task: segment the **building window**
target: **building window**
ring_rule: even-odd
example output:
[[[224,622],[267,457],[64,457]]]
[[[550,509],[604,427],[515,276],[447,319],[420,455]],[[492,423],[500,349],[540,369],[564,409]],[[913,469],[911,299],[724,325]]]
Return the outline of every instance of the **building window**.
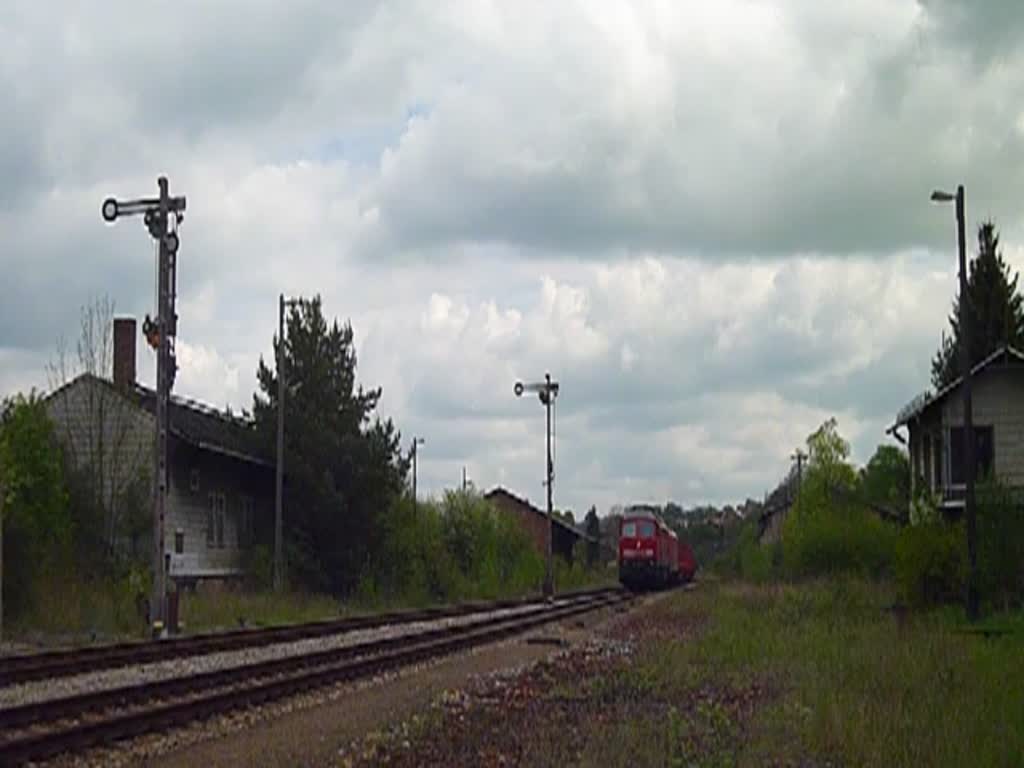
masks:
[[[943,446],[941,433],[933,436],[934,443],[933,452],[933,489],[939,489],[943,486],[942,479]]]
[[[183,554],[184,550],[184,532],[180,529],[175,530],[174,547],[175,554]]]
[[[245,547],[251,545],[254,540],[254,503],[252,497],[244,496],[241,499],[241,505],[237,531],[238,543],[239,548]]]
[[[189,479],[189,487],[192,492],[198,492],[200,488],[200,476],[199,471],[196,467],[190,470]]]
[[[206,533],[207,547],[224,548],[224,522],[226,502],[224,493],[210,493],[208,497],[207,529]]]
[[[974,426],[976,470],[976,479],[981,479],[993,471],[994,464],[994,431],[992,426]],[[964,452],[965,445],[963,427],[952,427],[949,431],[950,465],[950,480],[952,485],[964,485],[966,481],[966,462]]]

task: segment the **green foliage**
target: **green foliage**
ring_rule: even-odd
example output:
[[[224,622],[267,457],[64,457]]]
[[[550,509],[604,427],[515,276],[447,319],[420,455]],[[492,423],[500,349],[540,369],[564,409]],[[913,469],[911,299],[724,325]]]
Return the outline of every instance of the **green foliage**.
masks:
[[[242,569],[245,574],[246,586],[251,590],[257,592],[268,590],[273,586],[273,554],[270,547],[262,544],[258,544],[242,550]]]
[[[384,543],[386,525],[380,518],[402,492],[409,463],[400,451],[400,435],[390,420],[384,421],[374,415],[382,390],[365,390],[356,384],[356,356],[351,325],[327,324],[319,297],[300,301],[289,310],[285,340],[274,339],[275,352],[282,343],[288,387],[285,408],[288,479],[285,491],[290,524],[285,528],[289,579],[308,590],[344,593],[354,588],[359,574]],[[277,373],[260,360],[257,374],[260,392],[254,396],[254,414],[261,437],[269,451],[275,447],[278,387]]]
[[[807,490],[813,493],[826,491],[830,487],[850,490],[855,487],[856,473],[849,463],[850,445],[839,433],[837,420],[832,417],[807,438],[808,458],[807,470],[802,481],[801,495]]]
[[[856,486],[857,474],[848,462],[849,445],[839,434],[836,419],[830,419],[808,438],[808,463],[797,499],[785,520],[782,533],[783,559],[787,572],[794,577],[801,577],[850,572],[879,577],[890,571],[895,549],[897,530],[893,525],[882,521],[874,513],[846,500],[842,494],[851,492]]]
[[[667,698],[686,701],[734,686],[760,684],[769,693],[755,705],[737,738],[728,742],[728,765],[846,765],[905,766],[1016,765],[1024,751],[1024,692],[1006,682],[1024,677],[1024,648],[1021,636],[985,641],[959,633],[944,616],[936,614],[911,615],[900,621],[884,610],[893,597],[885,585],[842,579],[831,581],[764,587],[707,584],[702,590],[667,600],[665,623],[673,616],[684,627],[697,615],[708,614],[705,630],[695,638],[665,639],[638,660],[649,676],[666,682]]]
[[[340,614],[340,607],[337,601],[329,596],[296,592],[277,592],[231,589],[205,590],[201,587],[194,592],[186,592],[181,595],[180,613],[183,630],[190,633],[237,628],[243,623],[247,626],[265,626],[284,625],[338,618]]]
[[[26,397],[20,395],[4,402],[0,411],[0,488],[4,494],[3,515],[4,611],[14,617],[30,608],[35,600],[37,580],[47,570],[55,569],[66,556],[72,534],[72,528],[63,476],[61,454],[54,439],[53,428],[42,401],[33,393]]]
[[[898,531],[894,525],[883,521],[872,513],[845,503],[822,501],[805,497],[794,506],[783,525],[783,559],[787,572],[795,578],[844,573],[857,573],[876,578],[884,576],[891,571]]]
[[[780,544],[762,545],[757,538],[758,524],[755,518],[743,522],[734,545],[730,546],[715,562],[715,571],[723,576],[743,579],[758,583],[763,583],[779,573],[779,556],[781,551]]]
[[[145,628],[144,619],[137,597],[147,592],[145,585],[148,574],[140,582],[139,575],[131,571],[121,577],[83,578],[78,571],[62,567],[60,563],[49,562],[35,570],[32,582],[36,598],[19,612],[13,622],[12,635],[63,641],[94,638],[111,640],[127,636],[141,636]],[[42,595],[59,596],[59,599],[40,599]]]
[[[962,599],[967,570],[967,563],[964,528],[963,524],[950,524],[939,518],[933,518],[904,528],[900,533],[896,549],[895,571],[897,583],[904,599],[913,605],[931,605]]]
[[[904,513],[909,502],[909,480],[910,476],[909,461],[906,452],[893,445],[879,445],[868,463],[859,473],[858,482],[860,494],[865,501],[886,507],[896,512]]]
[[[970,343],[971,365],[975,365],[1003,344],[1020,347],[1024,339],[1024,309],[1021,296],[1017,291],[1018,275],[1010,271],[999,250],[999,236],[992,221],[986,221],[978,229],[978,254],[969,264],[967,310],[969,314],[971,333]],[[949,320],[951,332],[949,336],[943,335],[940,347],[932,361],[932,382],[937,389],[953,381],[960,375],[959,354],[960,327],[957,302],[955,300]]]
[[[394,503],[386,515],[381,546],[362,574],[357,595],[358,601],[371,605],[397,603],[426,604],[468,599],[496,598],[528,592],[538,588],[543,579],[544,564],[527,535],[511,516],[501,514],[474,490],[446,492],[440,501],[420,502],[414,511],[410,498],[402,498]]]
[[[977,556],[980,595],[985,599],[1005,608],[1011,605],[1019,605],[1024,599],[1024,506],[1021,499],[1002,483],[992,477],[979,484],[977,491]]]

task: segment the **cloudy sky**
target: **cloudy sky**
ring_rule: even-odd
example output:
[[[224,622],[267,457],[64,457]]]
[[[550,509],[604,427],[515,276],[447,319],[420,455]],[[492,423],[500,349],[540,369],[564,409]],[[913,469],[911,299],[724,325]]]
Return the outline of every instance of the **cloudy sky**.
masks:
[[[970,226],[991,215],[1001,229],[1009,262],[1024,268],[1024,8],[1015,0],[866,0],[828,4],[809,0],[491,1],[231,0],[93,4],[4,0],[0,25],[0,394],[47,385],[46,366],[61,335],[74,339],[80,305],[107,294],[124,315],[153,312],[153,253],[141,222],[101,223],[102,198],[151,196],[160,173],[188,200],[179,265],[179,393],[223,406],[250,407],[258,356],[270,354],[278,294],[322,294],[326,311],[355,325],[361,382],[383,388],[382,413],[395,419],[406,438],[422,434],[420,488],[430,493],[459,483],[463,464],[479,486],[502,485],[542,502],[544,411],[535,400],[515,400],[512,382],[552,373],[563,387],[557,410],[556,504],[580,510],[631,501],[725,502],[761,495],[787,470],[789,453],[824,419],[835,414],[859,461],[867,460],[899,407],[923,388],[955,288],[954,211],[928,204],[931,189],[966,184]],[[140,344],[140,376],[153,381],[152,354]]]

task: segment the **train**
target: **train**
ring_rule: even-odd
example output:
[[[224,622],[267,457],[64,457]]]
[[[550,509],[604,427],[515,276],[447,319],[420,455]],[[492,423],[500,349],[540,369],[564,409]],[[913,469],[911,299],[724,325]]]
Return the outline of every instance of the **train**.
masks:
[[[627,588],[634,590],[663,588],[692,580],[697,567],[693,553],[686,541],[679,538],[675,531],[668,527],[659,515],[657,508],[646,505],[634,505],[627,508],[620,522],[618,549],[619,582]]]

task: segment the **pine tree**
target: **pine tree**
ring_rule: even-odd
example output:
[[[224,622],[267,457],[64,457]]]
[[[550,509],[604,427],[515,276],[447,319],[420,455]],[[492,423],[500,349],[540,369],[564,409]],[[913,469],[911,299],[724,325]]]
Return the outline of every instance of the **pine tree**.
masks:
[[[319,297],[300,300],[288,314],[285,339],[274,338],[274,348],[283,343],[287,388],[285,403],[285,434],[286,466],[284,535],[289,577],[306,588],[340,593],[352,589],[381,541],[381,515],[402,492],[409,463],[401,454],[399,432],[390,420],[382,420],[374,414],[382,391],[378,388],[367,391],[356,383],[356,355],[351,324],[326,323]],[[278,373],[260,358],[257,374],[259,390],[254,396],[254,416],[262,439],[270,451],[276,443]]]
[[[967,310],[970,320],[971,333],[969,342],[972,367],[1004,344],[1024,349],[1024,309],[1021,296],[1017,291],[1018,273],[1012,274],[999,249],[999,236],[992,221],[987,221],[979,227],[977,256],[971,260],[969,267],[967,293]],[[960,323],[958,315],[958,302],[954,300],[951,314],[949,335],[943,333],[939,348],[932,362],[932,384],[937,389],[955,381],[961,374],[959,350],[960,337]]]

